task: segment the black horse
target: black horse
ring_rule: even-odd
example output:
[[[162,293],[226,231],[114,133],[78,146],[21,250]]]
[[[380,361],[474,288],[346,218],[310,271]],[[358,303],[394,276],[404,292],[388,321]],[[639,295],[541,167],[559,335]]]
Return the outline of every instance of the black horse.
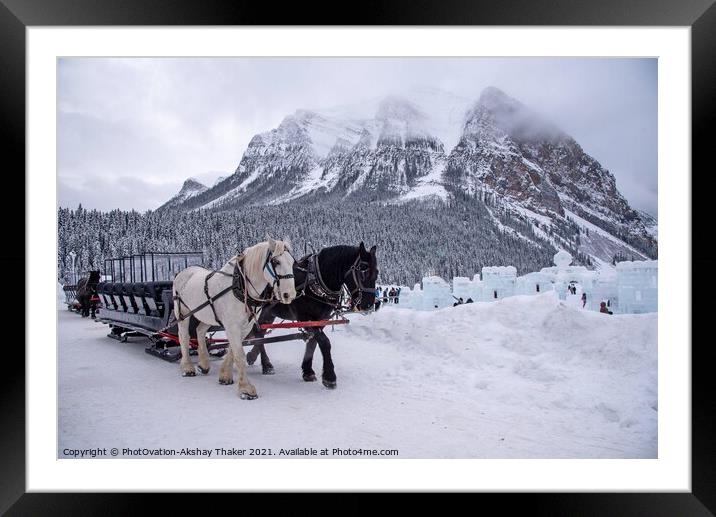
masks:
[[[97,289],[97,285],[100,280],[100,271],[90,271],[89,276],[81,279],[77,283],[77,291],[76,298],[80,304],[82,317],[89,317],[91,312],[91,318],[95,320]]]
[[[344,284],[351,297],[351,308],[355,310],[366,311],[374,307],[375,295],[375,284],[378,274],[376,251],[376,245],[367,251],[363,242],[356,246],[341,245],[324,248],[317,254],[310,254],[294,263],[295,284],[298,295],[291,304],[269,306],[263,309],[259,318],[258,324],[271,323],[277,317],[284,319],[298,321],[316,321],[328,319],[340,305]],[[312,367],[313,355],[317,344],[323,357],[322,381],[325,387],[335,388],[337,383],[330,351],[331,344],[322,327],[313,327],[305,329],[311,337],[307,342],[302,367],[304,381],[309,382],[317,381],[316,375]],[[247,362],[252,365],[260,353],[263,374],[273,374],[273,368],[263,344],[254,346],[247,356]],[[255,327],[246,339],[261,337],[266,333]]]

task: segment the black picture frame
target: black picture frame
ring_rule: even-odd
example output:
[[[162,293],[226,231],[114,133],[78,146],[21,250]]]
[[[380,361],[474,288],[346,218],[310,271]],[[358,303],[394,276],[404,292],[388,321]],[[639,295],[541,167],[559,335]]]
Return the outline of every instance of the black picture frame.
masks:
[[[14,163],[17,170],[25,171],[25,29],[30,26],[141,25],[454,25],[691,26],[692,55],[692,172],[692,212],[692,287],[697,273],[716,266],[716,254],[703,244],[697,249],[697,236],[707,236],[710,211],[708,180],[714,175],[708,130],[716,121],[716,7],[713,0],[576,0],[479,2],[466,0],[437,0],[382,2],[362,2],[360,8],[342,16],[334,3],[315,2],[286,4],[277,9],[272,3],[208,0],[193,2],[122,0],[0,0],[0,112],[4,162]],[[712,340],[694,340],[692,347],[692,489],[691,493],[479,494],[487,502],[499,504],[502,510],[527,509],[536,515],[712,515],[716,510],[716,435],[711,368],[716,362],[716,350]],[[44,515],[125,514],[149,508],[148,496],[117,494],[25,494],[25,373],[24,354],[17,354],[11,368],[2,370],[3,389],[0,393],[1,448],[0,453],[0,512],[9,515]],[[15,244],[0,251],[0,262],[6,270],[25,270],[24,237],[19,231]],[[161,503],[168,513],[171,504],[179,504],[185,512],[194,505],[204,511],[211,511],[210,506],[195,496],[185,497],[174,495]],[[692,299],[692,323],[707,322],[710,310],[707,299],[702,302]],[[340,506],[356,512],[365,504],[352,495],[343,499]],[[9,301],[4,295],[1,302],[4,314],[18,310],[18,296]],[[242,512],[265,508],[265,501],[245,502],[241,502]],[[10,286],[24,303],[25,285]],[[417,494],[413,501],[423,506],[423,498]],[[26,347],[48,344],[25,342]],[[322,503],[308,503],[318,511]],[[687,343],[670,343],[681,347]]]

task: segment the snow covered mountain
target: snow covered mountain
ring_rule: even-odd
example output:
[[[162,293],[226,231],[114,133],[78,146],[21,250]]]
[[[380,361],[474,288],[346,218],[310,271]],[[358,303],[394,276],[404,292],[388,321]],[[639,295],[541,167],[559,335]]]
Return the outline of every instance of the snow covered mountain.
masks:
[[[234,174],[181,207],[185,209],[210,208],[235,204],[276,204],[307,195],[323,194],[351,198],[388,199],[401,196],[418,197],[435,194],[443,197],[447,194],[440,183],[447,152],[458,140],[469,100],[439,90],[421,89],[404,96],[391,96],[362,103],[323,110],[299,110],[285,118],[277,128],[255,136],[250,142]]]
[[[640,210],[639,215],[645,226],[647,233],[651,236],[656,240],[658,240],[658,220],[653,216],[644,211]]]
[[[181,193],[164,206],[182,210],[223,209],[251,205],[275,205],[311,195],[312,202],[324,200],[405,202],[414,199],[446,200],[451,193],[461,192],[482,199],[486,197],[526,219],[538,229],[548,220],[580,227],[580,250],[606,263],[618,254],[642,258],[656,256],[656,240],[648,216],[632,209],[616,187],[616,178],[583,150],[576,141],[532,109],[491,86],[474,101],[438,89],[422,89],[356,104],[321,110],[299,110],[283,119],[278,128],[253,136],[235,172],[212,187],[192,190],[190,195]],[[544,235],[554,246],[561,247],[560,235]]]
[[[179,192],[167,202],[158,209],[159,210],[174,208],[181,208],[185,202],[195,196],[205,192],[208,188],[194,178],[188,178],[183,184]]]

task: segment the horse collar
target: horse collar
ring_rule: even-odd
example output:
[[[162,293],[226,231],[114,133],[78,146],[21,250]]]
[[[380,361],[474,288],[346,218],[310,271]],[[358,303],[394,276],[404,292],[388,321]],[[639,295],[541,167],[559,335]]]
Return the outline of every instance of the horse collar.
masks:
[[[252,307],[257,307],[262,306],[265,302],[270,301],[273,289],[272,285],[269,283],[257,299],[250,294],[246,285],[244,273],[240,265],[241,258],[235,262],[232,278],[232,291],[235,297],[241,301]]]
[[[342,285],[336,292],[328,287],[323,280],[321,273],[319,264],[318,259],[318,255],[313,255],[313,262],[316,275],[318,281],[321,289],[327,293],[336,296],[340,296]]]

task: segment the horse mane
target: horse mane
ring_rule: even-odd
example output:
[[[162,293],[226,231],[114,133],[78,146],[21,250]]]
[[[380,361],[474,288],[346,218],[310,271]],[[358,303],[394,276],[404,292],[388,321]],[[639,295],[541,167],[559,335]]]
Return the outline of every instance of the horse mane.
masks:
[[[321,276],[327,287],[335,291],[339,289],[343,282],[345,274],[358,256],[359,250],[359,246],[341,245],[323,248],[318,254],[318,259]]]
[[[269,246],[268,242],[264,241],[245,249],[242,254],[234,257],[230,260],[242,260],[242,265],[246,278],[261,278],[263,282],[263,268]],[[273,255],[279,255],[289,248],[288,242],[276,240],[276,246],[272,251]],[[254,296],[260,296],[261,292],[254,292]]]

